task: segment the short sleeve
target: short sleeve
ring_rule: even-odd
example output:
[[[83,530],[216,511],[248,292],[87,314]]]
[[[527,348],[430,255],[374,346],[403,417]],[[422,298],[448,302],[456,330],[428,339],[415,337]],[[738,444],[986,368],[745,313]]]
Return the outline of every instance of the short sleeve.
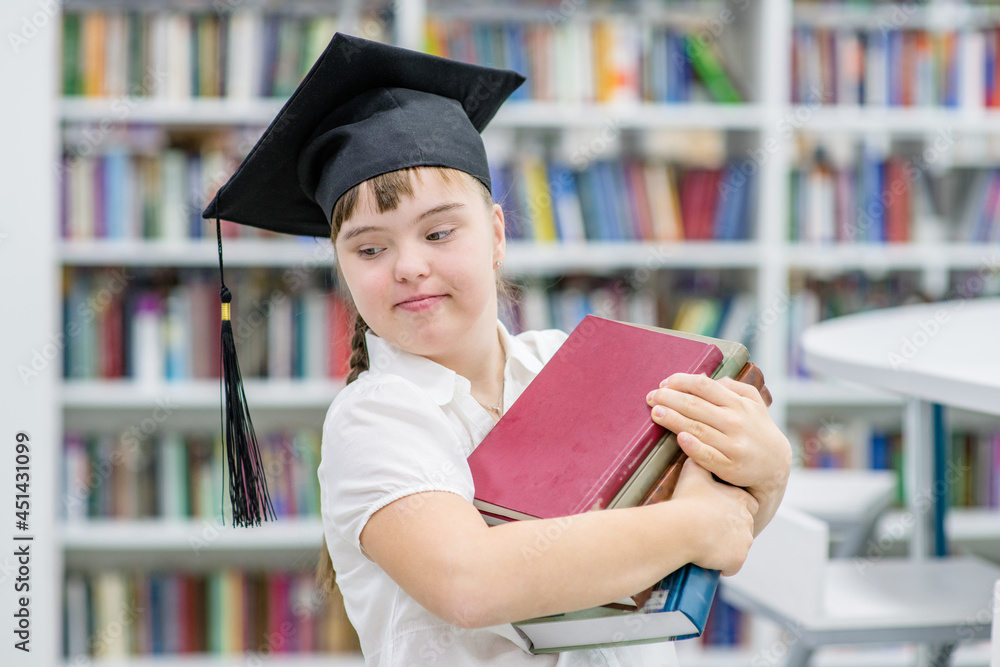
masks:
[[[453,492],[472,502],[474,493],[474,485],[463,450],[444,413],[425,391],[403,378],[382,376],[375,381],[360,381],[350,385],[338,395],[327,415],[324,426],[321,461],[318,472],[324,522],[360,550],[360,535],[367,522],[375,512],[394,501],[411,494],[432,491]]]

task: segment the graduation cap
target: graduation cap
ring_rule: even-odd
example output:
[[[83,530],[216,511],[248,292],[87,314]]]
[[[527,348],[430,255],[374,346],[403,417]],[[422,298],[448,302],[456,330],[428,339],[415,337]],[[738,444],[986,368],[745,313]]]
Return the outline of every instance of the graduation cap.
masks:
[[[262,518],[273,517],[257,443],[247,406],[235,351],[229,312],[232,297],[224,282],[220,219],[293,235],[330,237],[333,204],[351,188],[375,176],[409,167],[436,166],[453,168],[472,175],[490,189],[489,167],[480,133],[510,94],[525,80],[516,72],[468,64],[338,33],[333,39],[230,179],[219,189],[202,216],[216,219],[220,268],[222,309],[223,424],[235,525],[259,524]]]

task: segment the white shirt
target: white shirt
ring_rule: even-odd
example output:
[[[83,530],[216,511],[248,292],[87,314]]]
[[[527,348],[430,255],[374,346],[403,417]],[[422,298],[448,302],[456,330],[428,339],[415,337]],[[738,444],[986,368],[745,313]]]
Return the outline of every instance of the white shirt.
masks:
[[[494,425],[491,418],[472,396],[469,380],[426,358],[401,351],[369,332],[366,337],[370,368],[337,395],[325,419],[319,476],[324,532],[349,619],[358,632],[367,665],[384,667],[493,665],[645,667],[671,667],[677,664],[673,643],[538,655],[527,654],[511,624],[484,629],[466,629],[448,624],[424,609],[361,551],[360,535],[369,518],[378,510],[403,496],[430,491],[454,492],[472,503],[475,488],[466,459]],[[497,322],[507,356],[503,405],[508,408],[566,339],[566,333],[556,330],[526,332],[513,337]]]

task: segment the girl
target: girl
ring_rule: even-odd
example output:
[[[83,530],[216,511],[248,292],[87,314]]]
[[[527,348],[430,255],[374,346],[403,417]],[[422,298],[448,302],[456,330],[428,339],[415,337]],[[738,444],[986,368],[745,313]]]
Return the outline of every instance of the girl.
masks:
[[[348,384],[331,405],[325,421],[320,479],[324,530],[330,561],[369,665],[673,665],[675,657],[672,643],[534,656],[521,649],[512,621],[604,604],[638,593],[689,561],[730,575],[740,568],[755,535],[772,516],[782,496],[790,464],[790,445],[769,417],[757,389],[732,381],[676,374],[637,398],[653,406],[651,418],[674,432],[690,457],[669,503],[488,527],[472,504],[474,490],[466,458],[565,340],[562,331],[539,331],[510,336],[498,319],[497,286],[506,251],[504,212],[490,197],[488,169],[479,133],[520,79],[517,74],[475,67],[338,35],[206,214],[302,235],[326,227],[333,241],[340,274],[358,312]]]
[[[687,562],[733,574],[740,567],[753,537],[776,509],[787,473],[787,443],[771,422],[757,390],[733,381],[675,375],[648,395],[655,421],[676,432],[690,457],[673,501],[648,507],[590,513],[559,521],[556,541],[549,521],[517,522],[488,529],[472,504],[473,484],[464,460],[566,337],[559,331],[530,332],[512,338],[498,321],[496,275],[505,255],[504,214],[480,184],[462,172],[435,168],[418,168],[379,176],[352,189],[333,208],[333,235],[339,267],[359,313],[352,366],[357,379],[338,395],[327,416],[320,474],[328,548],[350,614],[371,664],[552,664],[555,656],[528,656],[504,636],[510,628],[488,628],[531,617],[603,604],[636,593]],[[563,653],[559,664],[671,665],[672,644],[662,644],[597,652]],[[552,546],[538,558],[524,557],[540,542]],[[713,481],[709,472],[747,488],[749,492]]]

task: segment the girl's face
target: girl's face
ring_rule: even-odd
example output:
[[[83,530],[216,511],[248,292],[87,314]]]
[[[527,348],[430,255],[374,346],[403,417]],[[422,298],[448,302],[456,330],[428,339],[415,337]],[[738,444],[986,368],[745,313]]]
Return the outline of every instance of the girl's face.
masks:
[[[476,333],[495,332],[497,313],[495,270],[497,260],[503,260],[505,250],[503,213],[498,205],[488,207],[478,186],[462,173],[461,183],[448,184],[435,170],[425,170],[413,176],[413,197],[402,196],[396,209],[380,213],[363,195],[350,218],[343,223],[335,243],[337,259],[358,311],[372,330],[382,338],[408,352],[439,360],[457,353],[460,342],[467,343]]]

